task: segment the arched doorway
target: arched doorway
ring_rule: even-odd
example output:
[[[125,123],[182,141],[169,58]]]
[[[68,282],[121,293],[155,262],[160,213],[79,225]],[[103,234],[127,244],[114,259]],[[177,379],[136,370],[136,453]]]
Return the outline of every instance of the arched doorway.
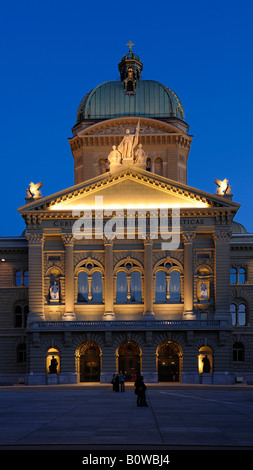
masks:
[[[157,351],[158,371],[158,382],[179,382],[180,378],[180,352],[179,348],[177,344],[169,341],[163,343],[159,346]]]
[[[87,342],[82,345],[79,351],[79,357],[80,363],[79,367],[80,375],[80,382],[100,382],[100,371],[101,367],[100,365],[101,359],[101,355],[99,346],[94,342]]]
[[[130,341],[125,341],[119,346],[118,353],[118,372],[122,371],[125,375],[125,381],[135,381],[137,376],[140,372],[141,367],[140,365],[141,357],[141,353],[140,348],[136,342]]]

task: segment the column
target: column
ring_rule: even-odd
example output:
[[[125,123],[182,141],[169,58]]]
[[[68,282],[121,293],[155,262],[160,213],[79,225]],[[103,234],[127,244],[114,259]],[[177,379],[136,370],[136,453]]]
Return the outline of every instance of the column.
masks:
[[[27,232],[26,237],[28,241],[28,252],[29,274],[29,307],[28,324],[31,324],[32,322],[41,321],[45,320],[44,313],[44,261],[43,256],[44,238],[44,234],[40,232]]]
[[[144,319],[154,318],[153,307],[153,272],[152,253],[152,249],[153,241],[147,237],[144,241]]]
[[[65,246],[65,313],[63,318],[68,321],[75,320],[74,301],[74,271],[73,256],[74,238],[72,234],[62,234],[62,238]]]
[[[182,237],[184,241],[184,319],[194,319],[195,317],[194,313],[193,296],[194,277],[193,276],[193,241],[196,235],[196,232],[183,232]]]
[[[104,284],[105,292],[104,294],[105,310],[103,318],[105,320],[115,320],[114,309],[114,287],[113,283],[114,279],[113,260],[113,240],[108,239],[104,237],[105,261],[105,273]]]
[[[230,253],[230,241],[231,233],[224,231],[218,231],[213,234],[215,245],[215,319],[222,319],[230,321]]]

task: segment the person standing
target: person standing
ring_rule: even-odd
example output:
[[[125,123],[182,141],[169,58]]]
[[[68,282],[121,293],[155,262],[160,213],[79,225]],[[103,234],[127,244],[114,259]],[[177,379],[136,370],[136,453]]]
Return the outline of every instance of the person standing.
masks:
[[[119,382],[121,390],[121,392],[124,392],[125,390],[125,377],[123,373],[124,372],[120,372],[119,378]]]
[[[147,388],[143,380],[143,376],[139,376],[135,382],[135,393],[137,396],[137,406],[143,406],[148,407],[148,405],[146,401],[146,390]]]

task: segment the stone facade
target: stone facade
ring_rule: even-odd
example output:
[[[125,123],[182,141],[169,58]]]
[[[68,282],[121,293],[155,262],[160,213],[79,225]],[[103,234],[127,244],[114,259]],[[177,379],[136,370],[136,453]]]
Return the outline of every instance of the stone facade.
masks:
[[[26,224],[26,231],[21,237],[0,238],[0,309],[1,361],[0,382],[33,384],[72,383],[83,381],[110,383],[113,374],[124,370],[127,380],[132,380],[141,372],[146,382],[169,381],[222,384],[253,380],[253,331],[252,327],[253,265],[253,236],[233,220],[239,208],[230,194],[210,194],[187,186],[187,163],[192,137],[188,135],[188,125],[176,115],[152,118],[137,112],[135,116],[130,115],[80,120],[74,127],[70,144],[74,159],[75,185],[52,196],[29,197],[19,211]],[[107,158],[112,148],[119,149],[128,128],[130,137],[138,130],[138,140],[145,154],[145,164],[139,164],[134,157],[110,166]],[[175,227],[175,206],[180,216],[180,221]],[[56,359],[56,371],[52,369],[52,359]]]

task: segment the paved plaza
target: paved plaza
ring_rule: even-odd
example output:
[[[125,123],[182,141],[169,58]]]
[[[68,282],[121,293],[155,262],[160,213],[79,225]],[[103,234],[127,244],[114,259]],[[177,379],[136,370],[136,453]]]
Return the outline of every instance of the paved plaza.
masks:
[[[0,450],[9,449],[126,449],[238,449],[253,450],[253,386],[229,386],[225,387],[148,384],[147,400],[149,405],[147,408],[137,407],[132,383],[128,384],[124,393],[114,393],[109,385],[79,385],[69,386],[25,387],[26,386],[0,387]]]

